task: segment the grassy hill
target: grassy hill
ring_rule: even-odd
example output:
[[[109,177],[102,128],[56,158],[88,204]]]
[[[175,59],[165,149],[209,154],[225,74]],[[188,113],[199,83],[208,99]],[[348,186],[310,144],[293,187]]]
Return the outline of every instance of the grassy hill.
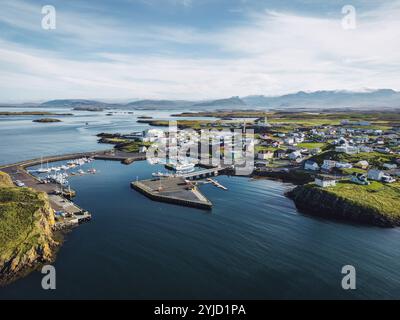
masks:
[[[21,275],[25,274],[34,268],[39,264],[51,260],[56,243],[53,238],[52,226],[54,225],[54,218],[48,200],[47,195],[28,188],[20,188],[14,187],[10,177],[4,173],[0,172],[0,285],[6,284]]]
[[[386,184],[375,182],[368,186],[358,185],[347,181],[343,181],[338,183],[335,187],[321,188],[312,183],[297,187],[288,194],[295,202],[297,207],[305,212],[327,217],[331,216],[348,220],[388,227],[400,226],[400,213],[399,209],[400,203],[400,183]]]

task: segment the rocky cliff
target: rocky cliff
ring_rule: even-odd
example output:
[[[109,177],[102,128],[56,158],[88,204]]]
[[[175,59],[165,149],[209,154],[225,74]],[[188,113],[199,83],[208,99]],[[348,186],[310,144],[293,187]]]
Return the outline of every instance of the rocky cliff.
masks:
[[[0,187],[0,285],[4,285],[28,273],[39,266],[40,264],[52,261],[58,243],[54,240],[54,236],[52,228],[55,223],[53,213],[46,194],[37,192],[31,189],[23,188],[8,187],[3,184]]]
[[[383,212],[381,212],[375,208],[355,202],[347,198],[339,196],[324,189],[311,185],[305,185],[301,186],[298,186],[286,194],[295,202],[297,208],[304,213],[311,214],[323,217],[333,218],[366,224],[374,225],[382,227],[391,227],[400,226],[400,218],[395,216],[387,215]]]

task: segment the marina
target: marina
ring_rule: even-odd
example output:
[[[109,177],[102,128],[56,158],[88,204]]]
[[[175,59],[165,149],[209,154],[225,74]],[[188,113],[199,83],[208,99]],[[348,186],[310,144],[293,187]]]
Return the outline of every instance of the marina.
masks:
[[[81,167],[92,162],[97,159],[116,161],[123,161],[127,159],[142,159],[143,155],[129,154],[113,151],[105,151],[69,154],[56,156],[45,157],[24,161],[14,164],[0,166],[0,171],[7,173],[18,187],[26,187],[34,189],[38,191],[45,192],[48,196],[50,205],[54,212],[56,221],[54,229],[59,230],[71,227],[91,220],[91,214],[71,201],[72,198],[76,196],[76,192],[70,188],[68,177],[72,176],[90,174],[96,174],[96,169],[92,167],[85,171]],[[48,165],[62,161],[67,163],[55,166]],[[33,167],[40,165],[37,169]],[[71,170],[78,169],[75,171]]]

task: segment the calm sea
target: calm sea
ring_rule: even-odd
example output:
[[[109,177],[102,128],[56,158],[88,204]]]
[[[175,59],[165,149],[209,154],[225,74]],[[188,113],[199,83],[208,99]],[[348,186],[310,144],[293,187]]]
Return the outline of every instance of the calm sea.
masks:
[[[140,161],[126,167],[117,162],[95,161],[92,165],[99,171],[96,175],[75,176],[70,179],[71,186],[77,191],[76,203],[93,213],[93,220],[72,231],[59,251],[55,264],[57,275],[57,290],[45,291],[41,289],[41,274],[36,272],[0,290],[0,299],[15,298],[69,298],[196,299],[339,298],[343,299],[366,298],[398,298],[400,294],[400,230],[358,226],[310,217],[298,213],[293,204],[283,193],[293,186],[273,181],[221,176],[216,179],[228,189],[228,192],[209,185],[200,186],[201,190],[215,205],[211,212],[154,202],[128,187],[132,180],[149,177],[161,168]],[[93,150],[108,146],[97,145],[95,134],[101,132],[130,132],[147,128],[136,123],[134,115],[119,114],[109,118],[103,113],[80,112],[74,117],[65,117],[60,124],[32,124],[32,117],[0,117],[0,163],[7,163],[44,155]],[[341,287],[343,265],[353,265],[357,272],[357,291],[344,291]],[[168,118],[168,113],[158,115]]]

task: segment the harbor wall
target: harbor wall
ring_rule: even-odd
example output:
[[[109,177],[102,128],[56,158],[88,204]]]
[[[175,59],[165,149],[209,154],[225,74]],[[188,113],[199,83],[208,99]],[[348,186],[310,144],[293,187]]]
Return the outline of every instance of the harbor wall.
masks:
[[[131,185],[132,188],[146,196],[152,200],[168,203],[180,205],[190,207],[201,209],[210,210],[212,209],[212,204],[211,202],[205,203],[198,202],[171,197],[165,196],[158,194],[156,194],[147,188],[139,182],[132,182]]]

